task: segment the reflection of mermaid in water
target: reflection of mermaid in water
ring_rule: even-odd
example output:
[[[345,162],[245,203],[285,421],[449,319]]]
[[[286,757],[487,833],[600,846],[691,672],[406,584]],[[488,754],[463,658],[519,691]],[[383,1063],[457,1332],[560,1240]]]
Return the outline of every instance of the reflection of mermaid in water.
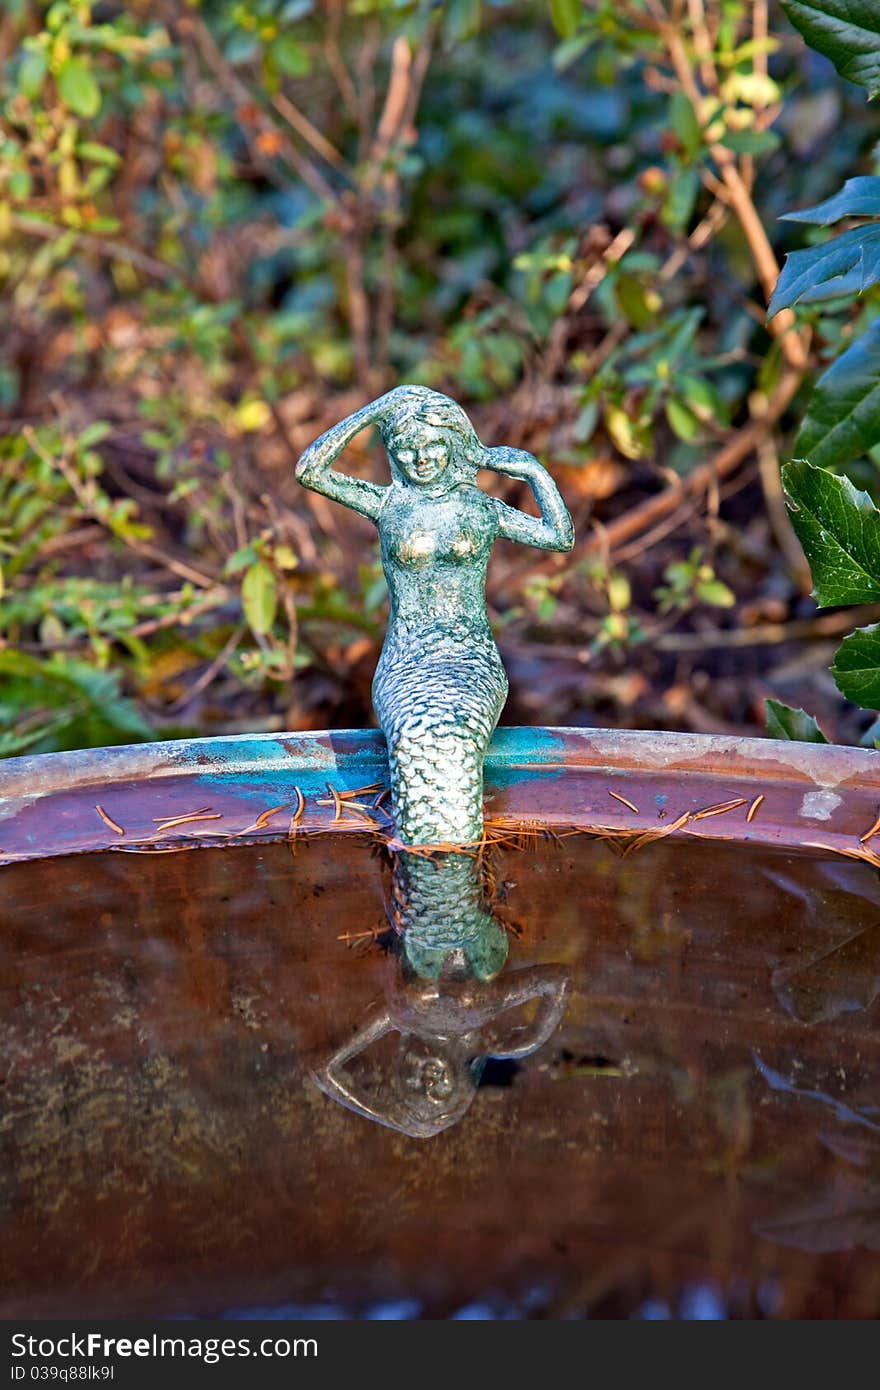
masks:
[[[449,398],[423,387],[405,386],[394,389],[326,432],[309,447],[297,465],[297,477],[306,485],[376,521],[390,597],[389,627],[373,686],[374,704],[388,745],[394,818],[399,838],[406,844],[466,844],[479,840],[482,832],[482,768],[484,754],[506,698],[507,680],[487,618],[484,593],[486,570],[493,543],[498,536],[545,549],[565,551],[574,543],[571,520],[554,482],[537,460],[523,450],[483,447],[464,412]],[[389,459],[392,486],[380,486],[335,472],[331,466],[350,441],[370,423],[379,426]],[[538,519],[483,493],[476,481],[480,466],[529,482],[541,511]]]
[[[488,982],[475,981],[455,952],[448,954],[441,979],[434,981],[400,977],[386,1004],[374,1011],[358,1032],[312,1075],[327,1096],[357,1113],[416,1138],[429,1138],[461,1120],[473,1101],[487,1057],[518,1060],[534,1052],[548,1040],[562,1019],[570,990],[570,977],[561,965],[534,966]],[[401,1036],[387,1078],[367,1088],[348,1069],[347,1064],[395,1031]],[[503,1016],[537,998],[538,1006],[530,1021]]]
[[[393,856],[390,919],[403,940],[389,963],[393,972],[386,1004],[372,1011],[364,1025],[312,1076],[329,1097],[355,1112],[417,1138],[431,1137],[461,1120],[474,1099],[487,1058],[518,1059],[533,1053],[549,1039],[564,1014],[571,983],[567,970],[557,965],[534,966],[499,976],[507,956],[507,937],[484,895],[481,863],[475,854],[445,851],[427,858],[404,851]],[[395,1031],[400,1039],[391,1059],[378,1044]],[[526,1018],[523,1007],[536,1000],[535,1013]],[[372,1061],[355,1061],[364,1052]],[[364,1068],[374,1074],[365,1081]]]

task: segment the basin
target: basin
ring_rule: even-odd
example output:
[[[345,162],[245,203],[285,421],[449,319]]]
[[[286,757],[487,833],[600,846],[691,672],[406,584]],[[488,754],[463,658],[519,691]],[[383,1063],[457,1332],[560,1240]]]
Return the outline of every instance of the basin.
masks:
[[[829,746],[663,733],[500,728],[485,764],[486,836],[475,857],[508,957],[455,1003],[476,1018],[467,1100],[438,1124],[407,1132],[397,1038],[403,959],[393,917],[395,851],[382,797],[389,777],[381,735],[362,731],[193,740],[12,759],[0,765],[0,1082],[0,1317],[361,1316],[574,1318],[600,1316],[875,1317],[880,1311],[880,994],[879,765],[875,753]],[[371,1032],[369,1020],[386,1013],[394,1027]]]

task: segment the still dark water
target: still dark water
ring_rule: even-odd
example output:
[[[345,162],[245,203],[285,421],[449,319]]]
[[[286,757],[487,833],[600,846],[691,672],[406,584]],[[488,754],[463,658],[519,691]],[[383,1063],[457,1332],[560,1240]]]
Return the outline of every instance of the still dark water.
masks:
[[[0,1252],[0,1316],[246,1315],[574,1317],[595,1316],[876,1317],[880,1309],[880,881],[865,864],[705,844],[657,842],[624,859],[585,837],[493,857],[496,912],[510,932],[509,960],[493,982],[405,984],[400,956],[382,942],[390,875],[365,840],[322,836],[307,843],[166,854],[102,854],[15,865],[0,870]],[[405,1128],[426,1103],[443,1115],[432,1137],[410,1137]],[[443,1058],[468,1054],[457,1080]]]

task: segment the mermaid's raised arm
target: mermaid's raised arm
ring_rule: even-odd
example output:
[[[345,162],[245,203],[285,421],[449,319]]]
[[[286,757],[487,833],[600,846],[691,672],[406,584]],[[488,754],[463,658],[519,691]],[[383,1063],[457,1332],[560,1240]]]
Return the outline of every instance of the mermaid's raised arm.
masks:
[[[320,1068],[311,1071],[311,1078],[327,1096],[359,1114],[384,1124],[394,1124],[384,1113],[358,1093],[352,1080],[345,1072],[345,1064],[372,1044],[379,1041],[395,1028],[386,1010],[378,1010],[369,1017],[365,1025]]]
[[[541,515],[535,518],[495,498],[491,499],[498,519],[498,534],[504,538],[539,548],[563,552],[571,550],[574,542],[574,530],[570,515],[555,483],[547,471],[534,456],[526,451],[504,446],[484,449],[481,465],[505,475],[527,481],[537,501]]]
[[[318,437],[306,450],[297,463],[295,473],[298,480],[305,486],[349,507],[376,522],[387,492],[387,488],[333,470],[334,462],[355,436],[368,425],[377,421],[388,403],[389,393],[365,406]]]
[[[500,1005],[495,1017],[495,1027],[487,1029],[480,1048],[492,1056],[509,1059],[518,1059],[529,1055],[545,1043],[557,1028],[566,1010],[572,986],[572,978],[564,967],[557,965],[531,967],[517,972],[511,977],[493,982],[500,996]],[[537,997],[540,1002],[531,1023],[503,1030],[497,1015]]]

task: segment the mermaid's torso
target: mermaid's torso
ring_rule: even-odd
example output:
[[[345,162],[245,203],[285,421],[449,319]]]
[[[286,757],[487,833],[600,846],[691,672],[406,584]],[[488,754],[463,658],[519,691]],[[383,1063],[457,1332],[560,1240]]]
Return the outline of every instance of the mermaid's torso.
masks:
[[[391,599],[389,626],[373,685],[374,704],[388,744],[395,817],[399,838],[408,843],[466,843],[479,839],[482,829],[482,761],[507,696],[507,680],[486,614],[484,590],[487,565],[498,528],[491,500],[475,486],[462,486],[438,499],[393,487],[379,517],[380,548]]]

